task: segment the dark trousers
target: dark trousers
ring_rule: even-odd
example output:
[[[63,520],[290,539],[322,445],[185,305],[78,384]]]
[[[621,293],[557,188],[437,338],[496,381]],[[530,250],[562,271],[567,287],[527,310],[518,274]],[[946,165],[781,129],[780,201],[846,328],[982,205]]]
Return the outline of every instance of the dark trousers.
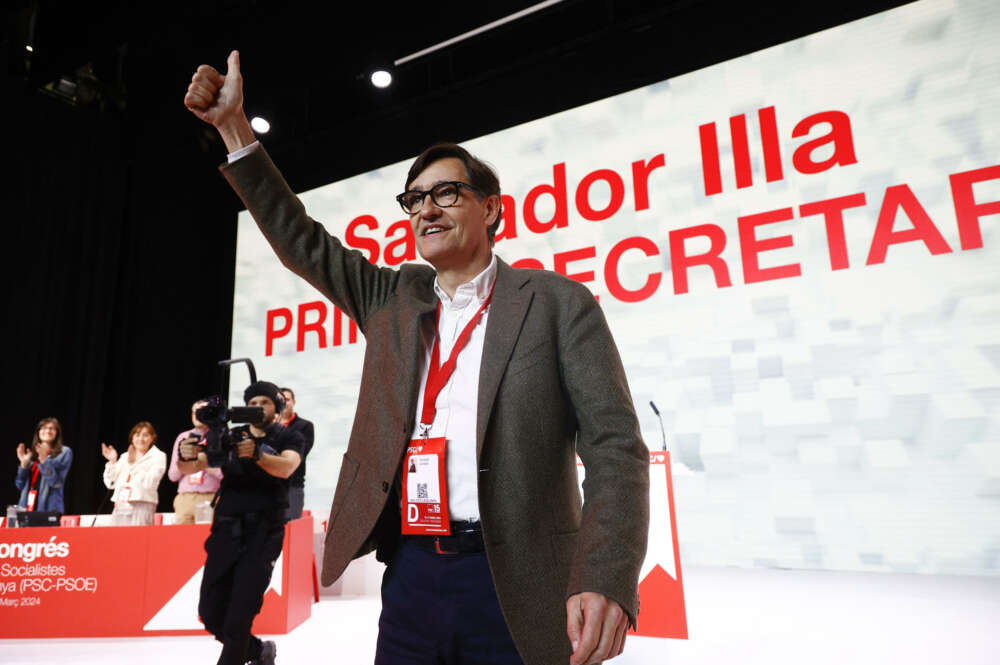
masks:
[[[239,519],[216,515],[205,548],[207,555],[200,593],[199,614],[204,626],[223,646],[217,665],[243,665],[248,660],[260,657],[261,641],[251,633],[252,622],[260,610],[275,562],[281,551],[284,537],[284,525],[282,519]]]
[[[376,665],[522,665],[499,606],[485,552],[458,554],[436,554],[430,537],[403,537],[390,566],[386,569],[382,584],[382,606],[375,660]]]

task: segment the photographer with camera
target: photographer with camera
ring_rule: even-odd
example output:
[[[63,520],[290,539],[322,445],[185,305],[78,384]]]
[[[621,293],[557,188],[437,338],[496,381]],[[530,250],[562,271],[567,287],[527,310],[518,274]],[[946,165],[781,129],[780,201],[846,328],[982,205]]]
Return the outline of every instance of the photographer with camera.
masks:
[[[222,472],[215,468],[210,468],[191,474],[184,474],[179,470],[180,454],[180,443],[192,438],[197,442],[201,440],[208,430],[208,426],[197,419],[197,410],[209,404],[207,400],[198,400],[191,406],[191,419],[193,427],[179,434],[175,440],[167,473],[170,480],[178,483],[178,492],[174,499],[174,524],[195,524],[196,506],[205,503],[211,503],[221,483]]]
[[[221,468],[224,476],[217,496],[211,532],[205,543],[207,556],[203,575],[198,612],[205,627],[223,646],[218,665],[273,664],[276,650],[273,641],[264,642],[251,634],[252,621],[260,610],[275,562],[281,551],[288,504],[288,479],[300,464],[303,442],[300,435],[279,425],[276,418],[285,405],[283,397],[276,384],[255,380],[244,392],[245,404],[260,409],[253,424],[227,429],[226,420],[236,419],[220,400],[214,400],[197,412],[197,419],[209,426],[204,447],[192,437],[180,443],[179,470],[186,475],[210,468]]]

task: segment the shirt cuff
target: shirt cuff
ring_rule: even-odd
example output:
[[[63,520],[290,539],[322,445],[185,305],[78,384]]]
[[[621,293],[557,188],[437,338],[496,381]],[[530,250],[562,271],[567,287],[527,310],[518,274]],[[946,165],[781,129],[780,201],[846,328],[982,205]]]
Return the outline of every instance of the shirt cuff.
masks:
[[[227,155],[227,163],[231,164],[254,151],[259,147],[260,143],[255,140],[254,142]]]

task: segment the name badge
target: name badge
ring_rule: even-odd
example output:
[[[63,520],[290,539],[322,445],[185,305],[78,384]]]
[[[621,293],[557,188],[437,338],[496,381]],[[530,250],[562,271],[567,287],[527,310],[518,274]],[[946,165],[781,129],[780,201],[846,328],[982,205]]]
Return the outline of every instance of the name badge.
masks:
[[[413,439],[410,443],[404,461],[404,472],[402,482],[402,533],[410,535],[450,535],[450,528],[447,499],[447,480],[445,467],[446,441],[445,437]]]
[[[202,470],[195,473],[188,475],[187,479],[190,484],[196,484],[194,485],[202,484],[203,482],[205,472],[206,471]]]
[[[37,498],[38,490],[33,489],[28,491],[26,510],[29,511],[34,511]]]

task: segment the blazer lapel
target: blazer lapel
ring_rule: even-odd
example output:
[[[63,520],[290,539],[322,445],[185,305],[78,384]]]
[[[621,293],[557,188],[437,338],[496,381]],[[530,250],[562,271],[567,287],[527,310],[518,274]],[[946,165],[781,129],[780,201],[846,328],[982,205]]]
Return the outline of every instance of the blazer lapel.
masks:
[[[498,257],[497,275],[492,301],[489,309],[479,378],[476,433],[477,461],[481,455],[488,423],[499,385],[516,342],[520,334],[522,324],[534,292],[527,286],[530,279],[530,273],[511,268]]]

